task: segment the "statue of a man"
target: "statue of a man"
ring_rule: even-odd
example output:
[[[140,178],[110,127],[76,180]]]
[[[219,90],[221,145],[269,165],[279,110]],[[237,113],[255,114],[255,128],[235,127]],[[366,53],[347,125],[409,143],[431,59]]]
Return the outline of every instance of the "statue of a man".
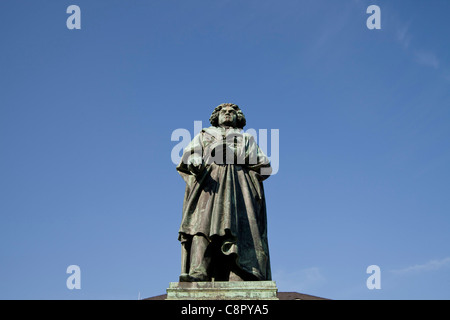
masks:
[[[241,132],[246,123],[245,116],[236,104],[226,103],[216,107],[210,118],[211,127],[202,130],[185,149],[180,163],[176,168],[186,183],[182,220],[179,232],[179,239],[182,245],[182,269],[179,281],[236,281],[271,280],[271,275],[267,233],[267,223],[264,191],[262,181],[271,174],[270,163],[250,134]]]

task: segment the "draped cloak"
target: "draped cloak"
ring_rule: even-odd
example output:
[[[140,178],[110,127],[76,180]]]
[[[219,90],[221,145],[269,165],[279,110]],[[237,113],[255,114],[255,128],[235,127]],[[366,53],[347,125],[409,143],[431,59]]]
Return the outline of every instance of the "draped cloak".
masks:
[[[203,235],[209,240],[220,244],[220,249],[223,254],[235,257],[237,267],[261,280],[271,280],[271,274],[267,233],[267,218],[264,191],[262,181],[271,174],[270,162],[256,143],[253,136],[238,129],[225,129],[218,127],[210,127],[200,131],[184,150],[182,158],[177,170],[186,183],[182,220],[179,232],[179,238],[181,242],[188,241],[195,235]],[[200,171],[195,175],[188,170],[188,159],[193,156],[202,157],[203,163]]]

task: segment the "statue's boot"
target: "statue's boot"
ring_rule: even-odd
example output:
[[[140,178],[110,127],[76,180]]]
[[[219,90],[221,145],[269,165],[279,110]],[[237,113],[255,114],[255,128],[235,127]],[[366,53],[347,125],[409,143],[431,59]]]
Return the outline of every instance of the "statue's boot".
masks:
[[[195,235],[192,239],[191,249],[190,254],[190,261],[188,281],[192,282],[205,281],[210,281],[210,277],[208,274],[209,266],[211,262],[211,257],[209,247],[210,242],[206,237],[199,235]]]

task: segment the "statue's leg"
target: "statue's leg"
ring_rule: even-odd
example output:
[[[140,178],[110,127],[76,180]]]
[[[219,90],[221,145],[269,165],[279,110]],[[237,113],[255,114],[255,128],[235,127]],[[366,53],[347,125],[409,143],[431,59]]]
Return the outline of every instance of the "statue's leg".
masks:
[[[179,282],[184,282],[189,281],[189,274],[188,276],[189,270],[189,249],[190,245],[191,244],[186,241],[185,241],[181,243],[181,274],[179,278]]]
[[[200,281],[209,281],[210,277],[208,273],[211,260],[211,256],[209,248],[209,241],[206,237],[199,235],[195,235],[192,239],[190,254],[189,277],[191,282]]]

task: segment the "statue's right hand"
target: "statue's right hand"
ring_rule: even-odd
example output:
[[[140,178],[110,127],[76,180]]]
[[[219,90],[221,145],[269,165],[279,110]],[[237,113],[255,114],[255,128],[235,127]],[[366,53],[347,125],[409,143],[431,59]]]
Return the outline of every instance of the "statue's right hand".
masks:
[[[195,155],[193,155],[189,158],[188,163],[188,169],[191,173],[196,174],[198,174],[201,170],[203,165],[203,161],[201,157],[202,156]]]

